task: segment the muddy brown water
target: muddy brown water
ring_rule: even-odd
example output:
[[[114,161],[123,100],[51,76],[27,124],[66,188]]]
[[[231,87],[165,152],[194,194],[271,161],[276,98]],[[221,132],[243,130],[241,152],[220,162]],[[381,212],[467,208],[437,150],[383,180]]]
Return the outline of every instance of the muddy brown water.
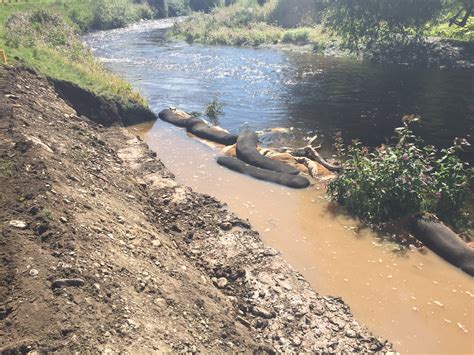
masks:
[[[160,121],[130,128],[136,133],[143,135],[146,141],[164,163],[176,176],[177,180],[199,192],[211,195],[226,203],[234,213],[249,220],[254,228],[260,232],[264,242],[278,250],[312,285],[320,294],[340,296],[348,303],[356,317],[378,335],[388,338],[401,353],[473,353],[474,309],[474,284],[472,278],[445,262],[430,251],[421,252],[416,250],[400,252],[397,245],[381,240],[379,236],[367,228],[360,230],[359,223],[333,208],[326,198],[324,190],[316,185],[304,190],[295,190],[260,181],[227,170],[215,164],[215,158],[220,152],[187,135],[183,130]]]

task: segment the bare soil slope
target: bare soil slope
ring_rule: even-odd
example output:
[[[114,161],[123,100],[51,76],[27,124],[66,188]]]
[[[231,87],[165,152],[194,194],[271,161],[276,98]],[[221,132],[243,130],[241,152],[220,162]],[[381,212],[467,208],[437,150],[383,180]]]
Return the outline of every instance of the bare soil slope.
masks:
[[[171,173],[154,156],[145,144],[118,125],[106,128],[85,117],[78,117],[76,111],[62,100],[48,82],[33,72],[18,68],[0,68],[0,353],[25,353],[37,351],[123,352],[164,351],[260,351],[264,352],[301,351],[391,351],[391,344],[374,336],[356,321],[342,299],[321,296],[273,250],[264,246],[256,232],[245,222],[233,215],[218,201],[209,196],[197,194],[175,182]]]

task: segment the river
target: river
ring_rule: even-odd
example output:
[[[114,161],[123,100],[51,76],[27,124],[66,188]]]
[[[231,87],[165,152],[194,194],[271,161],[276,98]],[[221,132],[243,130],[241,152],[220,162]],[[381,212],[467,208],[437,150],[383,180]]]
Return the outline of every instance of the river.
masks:
[[[158,111],[168,106],[180,107],[189,111],[201,111],[214,95],[218,94],[226,112],[220,119],[220,125],[235,133],[246,126],[257,130],[276,127],[288,128],[289,134],[267,143],[300,146],[311,136],[318,133],[325,152],[331,152],[332,137],[337,130],[348,140],[359,137],[367,145],[375,145],[389,138],[403,115],[413,113],[424,117],[418,130],[426,141],[440,146],[447,145],[456,136],[468,136],[474,131],[474,74],[472,70],[442,70],[389,65],[375,65],[346,58],[321,57],[309,52],[194,45],[168,40],[166,33],[169,20],[140,23],[126,29],[92,33],[84,39],[110,69],[126,78],[147,98],[152,109]],[[134,128],[138,134],[144,134],[146,141],[181,182],[200,192],[210,194],[227,203],[230,209],[243,218],[248,218],[267,244],[282,252],[285,257],[320,293],[342,296],[352,309],[356,317],[376,333],[389,339],[399,351],[406,353],[473,353],[474,311],[474,280],[428,251],[403,251],[346,215],[327,200],[323,190],[317,186],[298,191],[251,179],[226,170],[215,163],[217,151],[189,137],[180,129],[159,121]],[[467,151],[466,158],[472,160],[472,151]]]

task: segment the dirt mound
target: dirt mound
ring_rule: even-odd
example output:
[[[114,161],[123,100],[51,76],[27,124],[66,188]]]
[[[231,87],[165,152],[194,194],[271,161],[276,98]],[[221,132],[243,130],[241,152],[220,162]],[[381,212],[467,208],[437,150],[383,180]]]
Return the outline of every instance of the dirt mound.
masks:
[[[0,73],[0,226],[0,352],[25,353],[36,351],[99,352],[201,351],[210,352],[247,351],[279,352],[342,351],[387,351],[392,345],[372,335],[354,319],[342,299],[321,296],[273,250],[265,247],[250,226],[223,208],[222,204],[209,196],[197,194],[175,182],[172,175],[154,156],[145,144],[118,125],[107,128],[82,116],[62,100],[48,82],[34,73],[16,68],[1,68]]]

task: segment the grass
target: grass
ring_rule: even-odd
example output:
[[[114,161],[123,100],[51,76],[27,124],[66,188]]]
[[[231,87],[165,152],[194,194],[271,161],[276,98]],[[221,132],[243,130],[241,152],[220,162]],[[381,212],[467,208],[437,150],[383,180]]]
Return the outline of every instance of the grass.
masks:
[[[101,95],[118,99],[125,101],[130,100],[146,106],[144,99],[137,93],[133,91],[130,85],[117,76],[106,70],[104,66],[95,59],[90,51],[81,42],[79,34],[84,31],[98,25],[97,20],[93,13],[96,2],[85,0],[54,1],[50,0],[35,0],[35,3],[12,3],[0,5],[0,48],[5,50],[10,63],[21,63],[38,71],[44,75],[63,80],[67,80]],[[44,23],[31,21],[31,15],[39,12],[49,15]],[[7,29],[7,21],[19,13],[26,14],[27,19],[21,18]],[[58,23],[47,23],[52,19]],[[131,0],[122,0],[127,2],[131,4]],[[116,0],[101,0],[112,2]],[[104,26],[110,26],[107,22]],[[49,28],[45,32],[44,28]]]
[[[283,43],[288,43],[307,44],[309,41],[310,29],[306,28],[295,28],[297,29],[292,29],[286,30],[283,34],[281,39]]]
[[[53,216],[53,215],[50,209],[46,208],[45,208],[41,211],[41,215],[47,219],[51,220]]]
[[[4,158],[0,159],[0,176],[5,177],[9,177],[13,176],[15,165],[14,161],[11,159],[2,159]]]

